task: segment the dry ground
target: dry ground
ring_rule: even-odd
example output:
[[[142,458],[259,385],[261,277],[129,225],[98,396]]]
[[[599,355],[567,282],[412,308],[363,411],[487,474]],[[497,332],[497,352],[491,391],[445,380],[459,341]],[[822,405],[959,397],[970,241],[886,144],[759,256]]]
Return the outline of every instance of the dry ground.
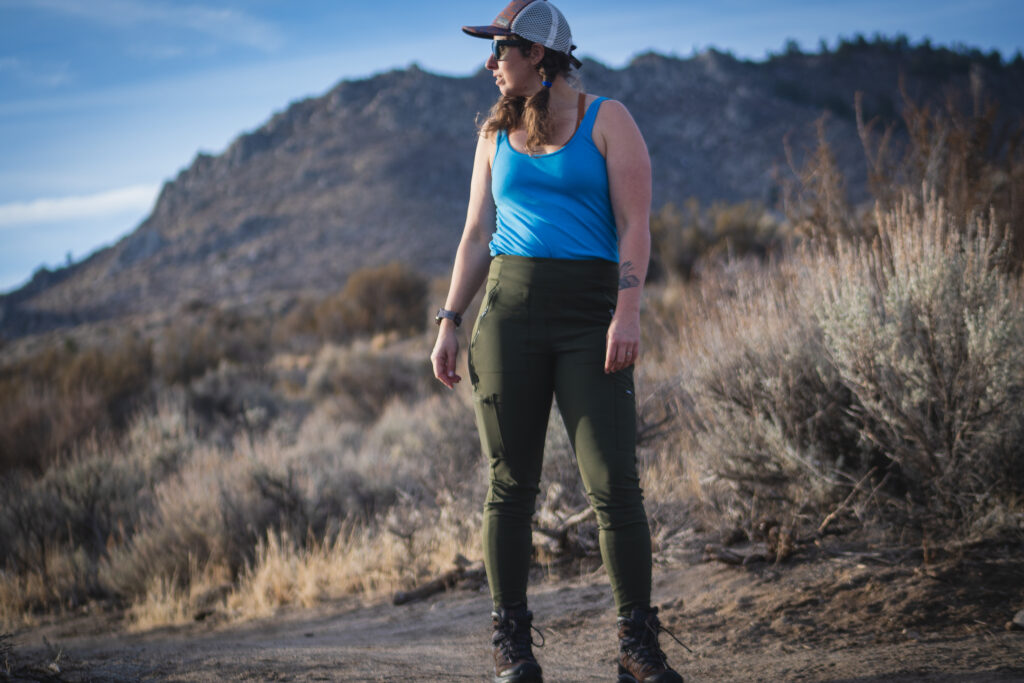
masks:
[[[740,567],[702,560],[705,539],[689,531],[659,553],[655,574],[655,601],[662,606],[663,622],[694,651],[691,655],[663,635],[663,646],[688,681],[818,681],[866,683],[872,681],[1024,681],[1024,633],[1005,628],[1017,610],[1024,608],[1024,573],[1018,548],[991,544],[950,559],[925,563],[911,551],[887,551],[852,545],[807,548],[785,563]],[[268,619],[240,624],[214,618],[185,627],[126,634],[116,614],[76,617],[16,634],[9,666],[30,680],[97,681],[420,681],[489,680],[489,601],[483,589],[465,588],[403,606],[347,600],[307,609],[289,608]],[[537,651],[548,681],[613,681],[614,613],[604,573],[577,567],[575,577],[538,577],[530,602],[547,644]],[[44,667],[58,648],[60,675]]]

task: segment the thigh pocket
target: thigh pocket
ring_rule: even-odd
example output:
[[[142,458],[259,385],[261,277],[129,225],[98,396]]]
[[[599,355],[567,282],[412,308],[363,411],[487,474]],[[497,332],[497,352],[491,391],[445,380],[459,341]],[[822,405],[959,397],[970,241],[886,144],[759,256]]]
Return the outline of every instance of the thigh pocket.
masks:
[[[500,284],[496,281],[488,281],[489,287],[486,293],[479,313],[476,319],[472,333],[470,345],[471,349],[476,343],[479,335],[484,326],[489,314],[493,308],[497,299]]]
[[[486,395],[474,395],[474,410],[483,453],[491,463],[492,467],[503,460],[505,455],[504,442],[501,432],[500,409],[499,397],[496,393]]]

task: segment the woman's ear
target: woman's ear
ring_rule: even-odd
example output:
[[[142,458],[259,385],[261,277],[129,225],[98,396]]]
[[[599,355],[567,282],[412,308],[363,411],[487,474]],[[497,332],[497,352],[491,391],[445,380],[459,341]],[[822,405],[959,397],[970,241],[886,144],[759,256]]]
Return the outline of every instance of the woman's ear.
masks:
[[[533,66],[537,66],[543,59],[546,47],[538,43],[533,43],[530,47],[530,52],[529,56],[530,62]]]

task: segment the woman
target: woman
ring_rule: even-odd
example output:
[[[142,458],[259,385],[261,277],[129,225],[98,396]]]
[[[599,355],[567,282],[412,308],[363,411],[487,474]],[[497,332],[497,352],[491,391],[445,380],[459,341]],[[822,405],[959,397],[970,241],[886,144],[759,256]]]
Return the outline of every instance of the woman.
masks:
[[[527,610],[526,589],[531,552],[531,524],[552,395],[557,399],[598,524],[602,559],[610,577],[618,613],[620,683],[682,682],[682,678],[669,668],[658,645],[659,622],[651,602],[651,544],[635,459],[635,408],[632,369],[640,351],[639,304],[649,256],[650,163],[642,135],[621,103],[576,91],[569,80],[578,66],[570,31],[562,14],[547,0],[513,0],[489,26],[463,27],[469,35],[493,40],[487,64],[501,95],[481,129],[476,150],[466,225],[456,254],[449,293],[436,318],[440,331],[431,357],[435,376],[451,389],[461,379],[455,371],[461,315],[486,278],[485,296],[470,339],[469,366],[482,447],[490,462],[490,485],[484,512],[483,535],[485,564],[495,608],[492,614],[495,681],[541,681],[541,669],[531,651],[531,613]]]

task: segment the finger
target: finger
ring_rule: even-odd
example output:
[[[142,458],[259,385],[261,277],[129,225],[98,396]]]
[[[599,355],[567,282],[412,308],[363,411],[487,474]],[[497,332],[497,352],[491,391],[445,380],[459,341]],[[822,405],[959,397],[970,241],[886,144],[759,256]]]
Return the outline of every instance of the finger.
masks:
[[[454,359],[446,358],[442,366],[442,372],[441,381],[450,388],[453,388],[455,382]]]
[[[624,361],[624,367],[628,367],[636,362],[638,355],[638,344],[630,344],[625,346],[623,363]]]
[[[617,359],[621,368],[628,364],[628,359],[631,355],[631,344],[626,341],[619,341],[617,344]]]
[[[608,364],[609,368],[609,372],[616,372],[622,369],[625,365],[625,352],[623,344],[617,341],[613,341],[610,345],[609,352],[610,363]]]
[[[458,375],[450,374],[444,370],[441,374],[437,375],[437,379],[443,384],[450,389],[453,389],[455,384],[461,379]]]
[[[434,374],[435,378],[442,383],[447,385],[447,378],[442,368],[435,366],[434,370]]]
[[[447,355],[444,369],[447,380],[446,385],[450,388],[454,388],[454,385],[461,381],[461,377],[456,373],[457,355],[457,350],[452,350]]]
[[[606,348],[606,356],[604,366],[605,374],[615,372],[615,343],[609,338]]]
[[[440,351],[434,354],[431,359],[432,363],[432,367],[435,378],[451,388],[448,366],[447,353]]]

